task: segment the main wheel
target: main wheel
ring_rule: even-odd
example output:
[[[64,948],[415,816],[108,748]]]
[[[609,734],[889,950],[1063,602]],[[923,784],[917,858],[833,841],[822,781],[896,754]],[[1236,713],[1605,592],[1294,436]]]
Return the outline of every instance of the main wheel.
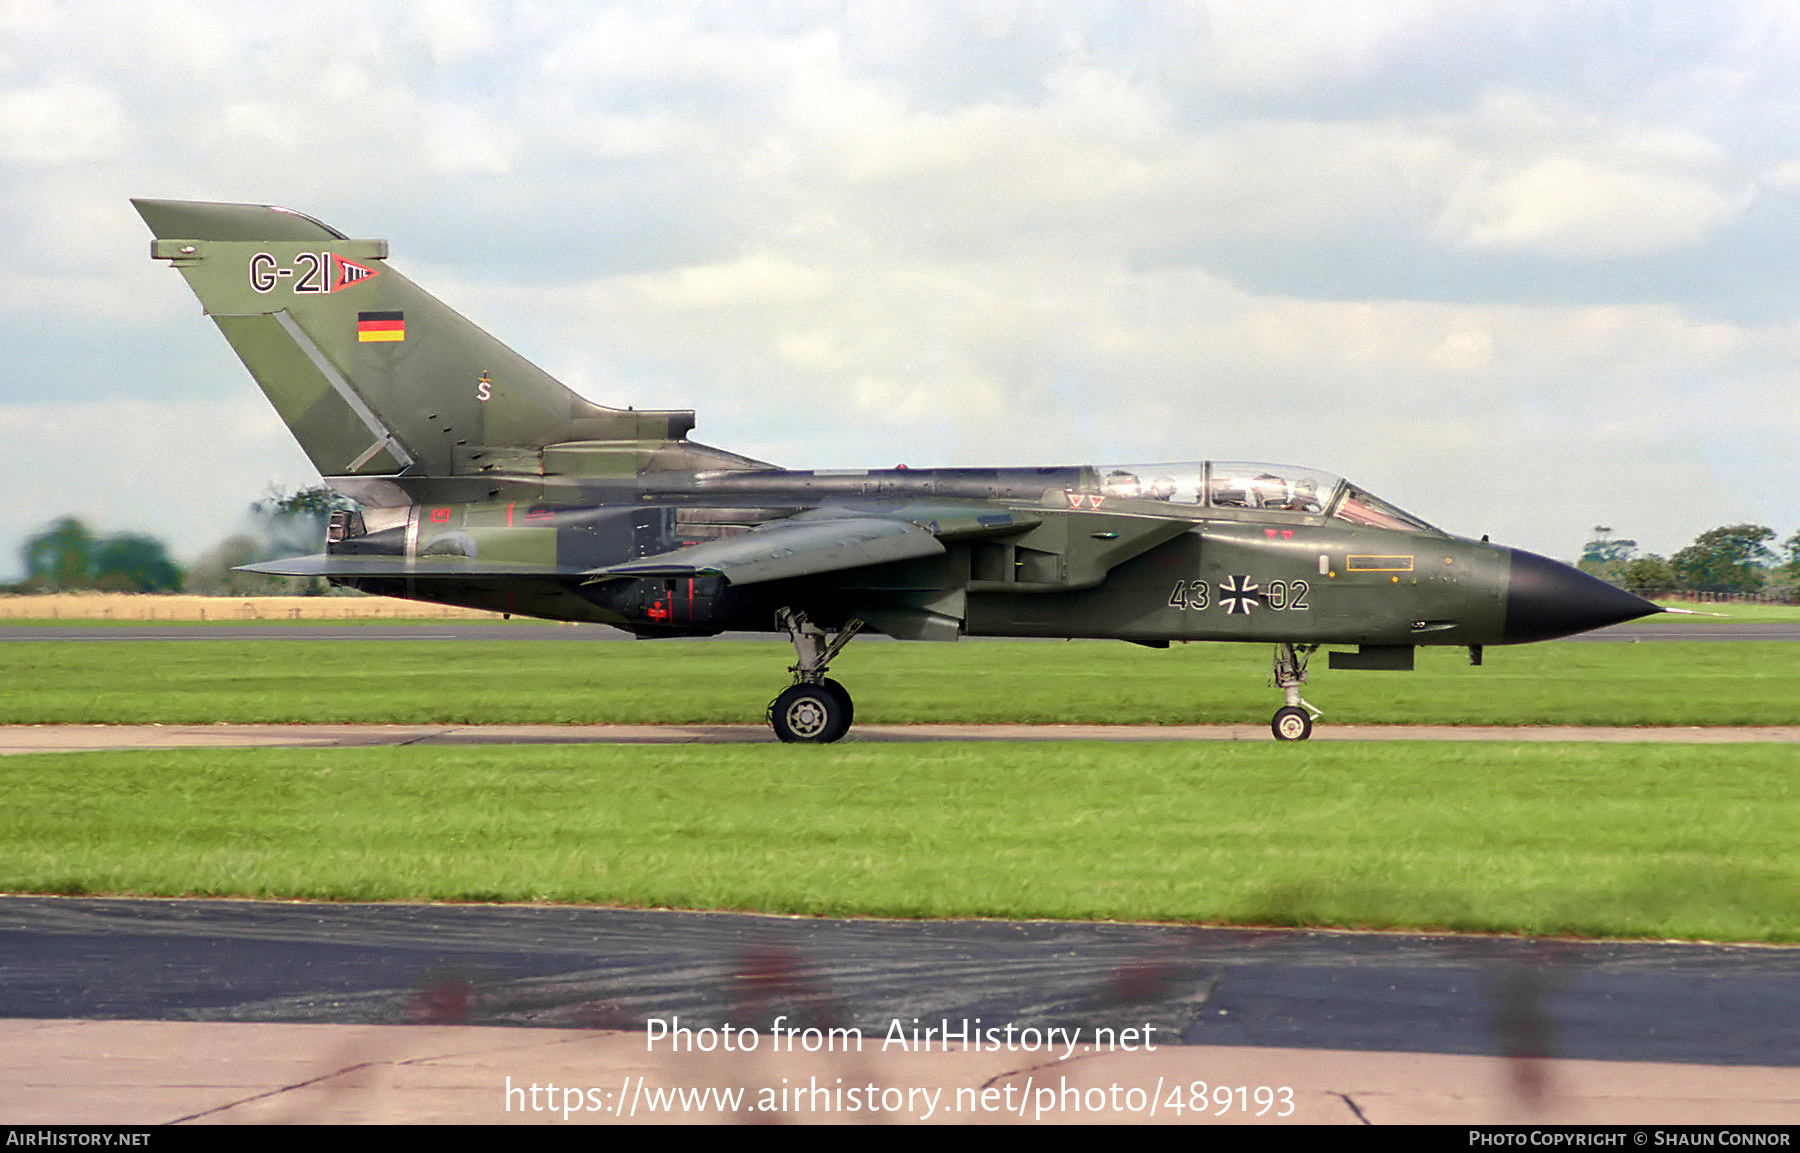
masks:
[[[850,695],[842,684],[831,678],[825,678],[821,683],[822,687],[836,694],[841,702],[843,713],[841,726],[835,736],[829,738],[834,741],[845,735],[853,723],[854,715],[854,707]]]
[[[1295,741],[1309,739],[1313,726],[1311,715],[1303,709],[1295,706],[1284,706],[1275,713],[1272,720],[1271,727],[1274,737],[1281,741]]]
[[[770,707],[769,720],[778,738],[785,743],[829,743],[840,739],[850,727],[852,708],[848,693],[835,682],[828,680],[819,684],[796,684],[779,695]]]

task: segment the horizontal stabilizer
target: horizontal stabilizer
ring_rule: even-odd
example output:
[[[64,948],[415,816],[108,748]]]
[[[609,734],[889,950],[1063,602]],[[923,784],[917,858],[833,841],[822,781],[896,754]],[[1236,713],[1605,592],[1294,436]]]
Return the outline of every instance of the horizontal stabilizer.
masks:
[[[234,570],[285,577],[361,578],[408,578],[413,579],[491,577],[578,577],[586,571],[582,568],[498,561],[478,561],[457,557],[431,557],[411,559],[395,556],[338,556],[315,554],[241,566]]]
[[[890,518],[828,516],[792,518],[739,535],[588,572],[589,582],[649,577],[678,578],[717,574],[736,586],[809,576],[940,555],[947,550],[930,531],[908,521]]]

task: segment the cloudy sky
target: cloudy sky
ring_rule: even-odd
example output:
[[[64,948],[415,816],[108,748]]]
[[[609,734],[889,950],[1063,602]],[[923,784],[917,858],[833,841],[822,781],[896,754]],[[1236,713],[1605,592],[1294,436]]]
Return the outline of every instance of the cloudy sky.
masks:
[[[393,264],[594,401],[698,410],[697,439],[798,468],[1264,459],[1338,471],[1439,526],[1572,559],[1597,523],[1667,555],[1713,525],[1755,520],[1789,536],[1800,521],[1800,10],[1788,3],[1433,0],[866,3],[236,2],[0,0],[0,446],[0,577],[17,576],[19,544],[55,517],[74,512],[102,531],[150,530],[189,560],[229,533],[257,497],[317,479],[177,274],[153,262],[130,196],[278,203],[392,244]]]

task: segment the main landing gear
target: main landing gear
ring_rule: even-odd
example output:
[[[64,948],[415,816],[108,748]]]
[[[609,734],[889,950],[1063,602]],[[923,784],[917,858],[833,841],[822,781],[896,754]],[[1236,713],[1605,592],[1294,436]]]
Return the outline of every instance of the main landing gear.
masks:
[[[1309,657],[1319,647],[1315,645],[1296,646],[1290,642],[1276,645],[1273,664],[1273,683],[1284,691],[1286,704],[1275,712],[1270,726],[1275,739],[1283,741],[1308,740],[1312,731],[1314,718],[1323,714],[1300,696],[1300,686],[1307,682],[1306,668]]]
[[[779,609],[776,619],[796,647],[797,663],[788,670],[794,674],[794,683],[769,705],[768,718],[779,740],[789,743],[831,743],[841,738],[850,729],[854,713],[852,699],[841,684],[825,676],[828,664],[865,625],[860,619],[852,618],[831,639],[801,611]]]

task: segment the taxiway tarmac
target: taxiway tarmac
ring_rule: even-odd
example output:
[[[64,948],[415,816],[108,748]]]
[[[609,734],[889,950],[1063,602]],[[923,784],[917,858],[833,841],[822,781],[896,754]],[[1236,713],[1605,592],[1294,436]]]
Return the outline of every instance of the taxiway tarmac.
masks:
[[[970,1110],[851,1115],[832,1094],[772,1111],[797,1120],[1029,1120],[1046,1087],[1080,1090],[1053,1098],[1049,1120],[1214,1120],[1165,1105],[1193,1101],[1193,1084],[1293,1089],[1292,1121],[1792,1123],[1800,1109],[1800,952],[1795,949],[1051,922],[867,921],[563,907],[378,905],[0,897],[0,1082],[0,1123],[141,1123],[176,1121],[562,1121],[507,1087],[549,1083],[595,1089],[571,1120],[769,1119],[755,1108],[668,1108],[621,1115],[649,1086],[755,1090],[818,1084],[970,1091]],[[976,1108],[982,1089],[1012,1087],[1028,1111]],[[694,1047],[653,1046],[647,1025],[693,1029]],[[756,1029],[757,1048],[724,1050],[723,1026]],[[801,1032],[785,1053],[770,1039],[776,1023]],[[827,1026],[856,1041],[820,1048]],[[916,1029],[933,1026],[940,1041],[922,1046]],[[1254,1103],[1223,1120],[1256,1121]]]
[[[597,1030],[0,1020],[0,1124],[140,1127],[169,1124],[650,1124],[655,1123],[1000,1124],[1009,1123],[1608,1126],[1627,1144],[1626,1126],[1729,1126],[1738,1143],[1782,1143],[1795,1124],[1800,1077],[1793,1069],[1214,1046],[1159,1047],[1156,1052],[1083,1052],[1065,1060],[1004,1052],[854,1053],[761,1052],[756,1054],[648,1054],[643,1033]]]

